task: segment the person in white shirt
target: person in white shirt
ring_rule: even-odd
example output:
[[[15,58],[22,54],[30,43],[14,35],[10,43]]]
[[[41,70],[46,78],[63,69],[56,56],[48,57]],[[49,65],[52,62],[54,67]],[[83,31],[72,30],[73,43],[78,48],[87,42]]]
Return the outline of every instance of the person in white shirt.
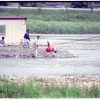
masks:
[[[40,37],[41,36],[37,36],[33,43],[33,45],[35,49],[35,56],[37,56],[37,52],[38,44],[38,40]]]
[[[5,47],[7,46],[5,42],[4,38],[3,36],[1,41],[0,39],[0,46]]]
[[[36,47],[37,49],[38,45],[38,40],[40,37],[41,36],[37,36],[37,39],[36,37],[33,43],[34,47]]]

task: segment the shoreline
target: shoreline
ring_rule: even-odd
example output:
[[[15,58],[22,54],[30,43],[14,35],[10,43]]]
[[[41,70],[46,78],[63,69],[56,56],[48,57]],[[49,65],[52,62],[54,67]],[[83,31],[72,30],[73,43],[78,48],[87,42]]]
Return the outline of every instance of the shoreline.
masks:
[[[7,82],[14,82],[20,85],[24,83],[28,83],[31,79],[34,84],[35,81],[35,84],[41,83],[50,85],[52,84],[59,85],[63,85],[67,84],[72,87],[73,83],[77,85],[77,86],[84,87],[90,87],[94,85],[98,86],[99,88],[100,86],[100,76],[98,75],[69,75],[71,76],[67,75],[69,76],[54,76],[40,77],[36,76],[26,77],[20,77],[14,76],[8,77],[10,76],[5,77],[3,77],[9,81]],[[65,56],[66,57],[64,53],[66,53],[67,57],[73,57],[75,56],[67,51],[68,50],[100,50],[100,44],[82,44],[78,43],[80,44],[65,44],[58,46],[56,46],[56,48],[58,52],[55,54],[60,53],[61,55],[59,56],[61,57],[57,56],[58,58],[63,57],[61,56],[62,54],[64,58]],[[10,58],[15,58],[17,57],[13,55],[15,54],[19,54],[19,53],[21,54],[22,53],[26,55],[26,56],[29,56],[29,54],[33,54],[35,53],[34,48],[30,49],[31,48],[20,48],[20,45],[16,45],[18,46],[8,46],[7,48],[3,47],[0,47],[0,57],[2,53],[3,54],[6,54],[4,55],[11,54],[12,54],[12,57]],[[49,55],[51,54],[52,55],[53,53],[45,53],[45,47],[42,47],[42,46],[38,48],[39,52],[38,50],[39,54],[38,57],[40,56],[42,58],[53,57]],[[7,50],[8,52],[8,53],[6,52]],[[9,58],[11,57],[6,57]],[[27,58],[29,57],[25,57]],[[40,52],[41,51],[43,52]],[[5,59],[5,56],[4,57]]]
[[[74,44],[67,44],[55,45],[54,47],[56,48],[57,52],[58,53],[50,52],[46,52],[45,50],[46,46],[39,46],[37,50],[38,53],[36,57],[35,54],[35,49],[33,46],[31,49],[27,47],[23,48],[22,49],[20,45],[15,45],[4,47],[0,47],[0,58],[73,58],[77,57],[75,56],[69,52],[67,51],[70,50],[100,50],[100,44],[95,43],[93,44],[80,43],[76,43]]]
[[[3,76],[4,80],[7,80],[9,84],[10,83],[15,82],[16,84],[21,85],[25,83],[28,84],[31,80],[32,83],[36,85],[36,84],[40,84],[47,85],[49,86],[53,84],[54,85],[62,86],[67,84],[69,86],[73,86],[73,85],[81,87],[89,87],[87,88],[94,86],[94,85],[100,87],[100,76],[86,75],[75,75],[71,76],[55,76],[43,77],[45,78],[36,76],[26,77],[20,77],[14,76],[8,77],[10,76],[4,77]]]
[[[38,99],[38,95],[40,98],[41,96],[39,95],[44,95],[45,93],[45,95],[51,93],[49,94],[54,93],[59,93],[62,94],[63,92],[61,91],[64,91],[64,93],[67,91],[67,93],[73,93],[70,96],[71,99],[72,95],[77,94],[78,99],[79,97],[83,98],[82,97],[86,98],[91,97],[89,98],[93,97],[91,98],[97,97],[97,98],[99,97],[100,83],[100,76],[95,76],[95,77],[91,75],[78,75],[76,76],[66,76],[56,77],[52,76],[43,78],[39,77],[36,77],[32,76],[27,78],[25,77],[13,77],[15,76],[9,77],[0,77],[1,89],[0,97],[3,98],[16,98],[16,97],[18,98],[20,94],[21,99],[24,95],[24,97],[28,97],[28,98],[32,97],[33,98],[36,92],[37,93],[37,91],[41,91],[39,93],[41,92],[41,94],[37,94],[37,97]],[[67,96],[63,94],[63,97],[70,97],[67,95]],[[52,96],[55,97],[57,97],[56,94],[54,95],[56,96]],[[22,93],[27,93],[23,95]],[[41,97],[44,98],[45,96]],[[59,97],[62,97],[61,95]],[[92,92],[92,97],[91,95]],[[30,96],[26,96],[27,95],[28,95]],[[50,97],[51,99],[51,96],[49,96]],[[32,95],[33,93],[33,97]],[[30,95],[29,94],[30,92]]]

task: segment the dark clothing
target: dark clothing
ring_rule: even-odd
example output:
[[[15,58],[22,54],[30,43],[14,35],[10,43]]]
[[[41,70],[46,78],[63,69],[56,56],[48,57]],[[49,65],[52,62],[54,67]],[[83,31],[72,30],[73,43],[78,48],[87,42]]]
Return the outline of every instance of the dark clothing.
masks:
[[[30,41],[29,33],[27,31],[24,35],[24,38],[29,40]]]

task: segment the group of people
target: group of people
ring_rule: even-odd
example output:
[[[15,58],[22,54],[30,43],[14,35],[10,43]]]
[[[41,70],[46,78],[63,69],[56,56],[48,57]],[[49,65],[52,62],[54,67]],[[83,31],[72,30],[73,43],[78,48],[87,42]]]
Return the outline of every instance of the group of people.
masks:
[[[29,34],[30,33],[30,29],[28,29],[26,33],[24,35],[24,43],[20,46],[23,47],[28,46],[29,48],[33,48],[31,46],[31,42]],[[38,40],[40,37],[41,36],[36,36],[38,37],[34,40],[33,44],[36,49],[38,46]]]
[[[26,33],[24,35],[24,42],[21,46],[22,48],[26,46],[30,47],[28,48],[33,48],[31,46],[31,42],[29,34],[30,34],[30,29],[28,29]],[[58,52],[52,47],[51,47],[49,42],[47,40],[47,48],[44,50],[47,52],[56,52],[54,53]],[[36,50],[36,54],[37,54],[38,42],[38,38],[39,40],[40,36],[37,36],[33,43],[33,45]],[[7,46],[5,42],[4,38],[3,36],[1,41],[0,39],[0,46],[6,47]]]
[[[30,29],[28,29],[26,33],[24,35],[24,45],[23,43],[21,47],[23,47],[27,45],[29,48],[33,48],[31,46],[31,42],[29,34],[30,33]],[[50,46],[50,44],[47,40],[47,48],[44,50],[47,52],[55,52],[56,53],[57,52],[54,48]],[[38,44],[38,40],[40,37],[41,36],[37,36],[33,43],[33,45],[37,50]]]

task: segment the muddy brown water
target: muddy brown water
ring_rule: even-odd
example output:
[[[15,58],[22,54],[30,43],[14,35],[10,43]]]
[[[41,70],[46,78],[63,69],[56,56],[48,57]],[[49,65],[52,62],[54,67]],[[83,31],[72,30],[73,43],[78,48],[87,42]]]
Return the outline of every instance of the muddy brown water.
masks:
[[[39,76],[43,77],[48,76],[55,76],[72,75],[100,75],[100,50],[68,50],[68,51],[77,56],[79,57],[77,58],[45,58],[47,59],[41,58],[37,58],[33,59],[29,58],[30,59],[24,58],[26,59],[20,58],[14,58],[16,59],[10,58],[0,58],[0,75],[3,76],[3,75],[10,76],[14,75],[15,76],[25,77],[32,76]]]

